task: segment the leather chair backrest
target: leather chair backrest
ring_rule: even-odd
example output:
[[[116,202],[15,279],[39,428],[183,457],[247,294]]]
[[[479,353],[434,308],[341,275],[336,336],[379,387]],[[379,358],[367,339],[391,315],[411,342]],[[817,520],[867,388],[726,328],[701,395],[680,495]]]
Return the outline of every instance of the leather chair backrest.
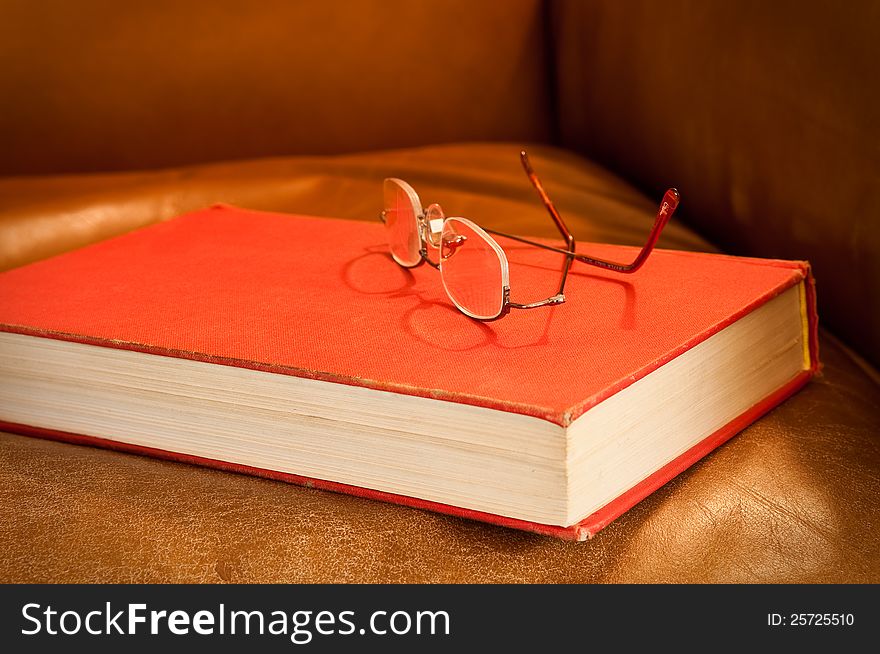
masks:
[[[178,0],[45,0],[7,0],[0,7],[0,174],[15,174],[149,168],[215,160],[289,154],[322,154],[453,141],[484,140],[542,141],[549,135],[548,57],[541,0],[507,0],[497,3],[462,0],[296,0],[185,2]]]
[[[792,0],[729,2],[697,0],[594,0],[555,0],[552,7],[558,79],[560,132],[564,143],[594,157],[658,195],[667,185],[679,185],[682,195],[681,215],[704,235],[734,254],[808,259],[814,264],[822,322],[880,365],[880,4],[866,0],[841,3]]]

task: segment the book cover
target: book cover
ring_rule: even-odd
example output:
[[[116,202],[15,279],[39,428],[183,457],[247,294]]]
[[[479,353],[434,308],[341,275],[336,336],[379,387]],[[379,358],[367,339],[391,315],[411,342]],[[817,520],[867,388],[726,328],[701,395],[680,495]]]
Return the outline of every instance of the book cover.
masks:
[[[591,409],[789,289],[800,284],[805,346],[803,371],[762,401],[580,523],[568,526],[542,525],[385,492],[176,452],[160,451],[119,440],[0,420],[4,429],[196,463],[444,512],[567,538],[586,538],[800,388],[818,368],[817,323],[813,280],[807,263],[658,250],[637,274],[626,276],[573,264],[563,305],[512,314],[494,322],[476,322],[457,311],[446,297],[438,273],[430,267],[403,269],[391,261],[381,224],[266,213],[218,205],[0,275],[0,331],[207,362],[472,405],[526,415],[566,426]],[[545,296],[558,280],[562,256],[506,241],[513,299],[521,303]],[[635,248],[583,243],[578,248],[601,258],[628,259]]]

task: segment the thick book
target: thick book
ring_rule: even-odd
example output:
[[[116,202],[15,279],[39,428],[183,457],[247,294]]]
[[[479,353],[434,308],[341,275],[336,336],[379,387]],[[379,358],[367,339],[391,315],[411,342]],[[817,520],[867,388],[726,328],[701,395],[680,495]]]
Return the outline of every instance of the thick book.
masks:
[[[478,322],[460,313],[446,298],[438,272],[429,266],[404,270],[390,258],[381,224],[250,211],[219,205],[0,274],[0,427],[20,433],[200,464],[446,513],[565,538],[585,539],[799,389],[819,369],[814,285],[807,263],[658,250],[636,274],[626,275],[573,264],[563,304],[511,314],[493,322]],[[510,260],[511,287],[522,303],[543,296],[558,283],[562,256],[501,239]],[[578,251],[613,260],[632,258],[635,248],[583,243]]]

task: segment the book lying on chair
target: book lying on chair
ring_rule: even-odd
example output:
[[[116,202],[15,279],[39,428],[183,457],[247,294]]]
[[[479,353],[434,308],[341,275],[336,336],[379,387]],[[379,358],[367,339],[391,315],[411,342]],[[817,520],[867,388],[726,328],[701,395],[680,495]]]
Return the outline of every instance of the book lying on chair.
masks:
[[[567,538],[585,539],[800,388],[818,368],[813,280],[805,263],[658,250],[637,274],[626,276],[581,266],[568,273],[568,302],[480,323],[451,306],[436,271],[427,266],[405,270],[390,259],[381,224],[255,212],[218,205],[0,275],[0,427],[21,433],[200,464],[403,504]],[[516,288],[539,295],[559,282],[560,258],[555,252],[505,243]],[[613,259],[631,258],[634,248],[582,243],[578,250]]]

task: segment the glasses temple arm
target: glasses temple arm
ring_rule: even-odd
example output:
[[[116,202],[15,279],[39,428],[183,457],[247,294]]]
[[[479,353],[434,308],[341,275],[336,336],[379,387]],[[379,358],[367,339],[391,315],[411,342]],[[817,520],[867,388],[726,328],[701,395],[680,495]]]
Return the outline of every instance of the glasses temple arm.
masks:
[[[644,263],[656,245],[662,231],[674,213],[680,201],[680,195],[676,188],[670,188],[665,193],[657,212],[653,226],[646,242],[634,260],[627,264],[575,255],[575,259],[589,264],[623,273],[632,273],[638,270]]]
[[[566,249],[554,248],[523,239],[512,237],[517,240],[570,255],[566,263],[559,292],[561,294],[572,258],[587,264],[623,273],[633,273],[641,267],[654,248],[663,229],[679,204],[680,196],[676,188],[671,188],[666,191],[647,242],[634,260],[628,264],[604,260],[575,254],[575,240],[544,189],[530,162],[526,150],[521,150],[520,155],[523,168],[566,242]],[[503,236],[509,236],[498,232],[494,233]]]
[[[489,233],[521,242],[536,247],[566,255],[574,260],[622,273],[632,273],[639,269],[653,250],[662,231],[678,206],[680,199],[678,191],[673,188],[666,192],[657,213],[653,227],[646,243],[631,263],[621,263],[591,257],[573,252],[569,250],[551,246],[514,235],[487,228],[483,228]]]
[[[544,189],[542,184],[531,164],[526,151],[521,149],[520,155],[522,166],[532,185],[535,189],[565,242],[567,253],[575,253],[575,238],[556,209],[551,199]],[[543,302],[536,304],[540,306],[564,301],[564,288],[573,259],[569,256],[565,259],[556,295]]]
[[[528,156],[525,150],[521,150],[520,155],[522,165],[533,187],[534,187],[557,228],[565,241],[567,250],[571,252],[575,251],[575,239],[555,207],[552,201],[544,189],[542,184],[531,164]]]

